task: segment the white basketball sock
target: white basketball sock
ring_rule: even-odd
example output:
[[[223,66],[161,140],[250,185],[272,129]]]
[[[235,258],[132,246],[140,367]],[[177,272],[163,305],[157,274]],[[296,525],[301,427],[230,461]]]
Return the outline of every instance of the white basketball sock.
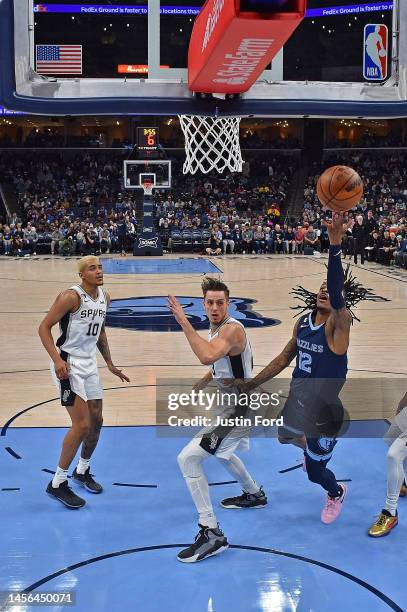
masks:
[[[58,488],[60,484],[67,480],[68,472],[69,471],[63,469],[58,466],[52,481],[52,487],[54,488]]]
[[[85,474],[86,470],[89,468],[90,464],[90,459],[84,459],[81,457],[80,456],[76,470],[78,474]]]
[[[387,495],[385,508],[394,516],[396,515],[400,489],[405,476],[403,464],[407,458],[407,454],[406,437],[399,436],[390,446],[387,456]]]
[[[258,493],[260,489],[258,485],[248,472],[245,466],[241,460],[237,455],[233,454],[229,459],[224,459],[217,457],[226,470],[239,482],[241,486],[244,491],[250,494],[254,494]]]
[[[203,473],[201,476],[197,477],[184,476],[193,501],[198,512],[200,524],[212,528],[217,528],[218,524],[210,498],[208,481],[206,477]]]
[[[199,516],[199,524],[215,529],[218,525],[217,521],[210,498],[208,482],[203,470],[202,462],[211,456],[209,453],[200,447],[198,439],[194,438],[180,453],[177,458],[179,466],[184,477]]]

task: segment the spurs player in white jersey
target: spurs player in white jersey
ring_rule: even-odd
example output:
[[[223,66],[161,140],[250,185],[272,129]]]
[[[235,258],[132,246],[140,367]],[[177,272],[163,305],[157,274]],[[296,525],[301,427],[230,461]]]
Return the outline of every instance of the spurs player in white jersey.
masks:
[[[92,493],[102,493],[102,486],[94,480],[90,472],[90,459],[96,447],[103,421],[102,414],[102,403],[103,393],[97,369],[96,349],[98,348],[111,372],[123,381],[130,381],[112,362],[104,324],[110,299],[108,294],[103,291],[103,269],[98,257],[88,256],[82,258],[78,263],[78,270],[82,284],[73,286],[59,295],[38,328],[40,338],[51,359],[51,373],[60,392],[62,405],[66,407],[73,424],[64,439],[59,462],[54,478],[47,487],[47,493],[71,508],[79,508],[85,505],[85,500],[75,494],[68,485],[67,477],[69,467],[82,443],[82,447],[79,462],[72,475],[72,479]],[[55,345],[51,330],[58,322],[60,327],[60,335]]]
[[[215,417],[215,426],[203,428],[178,455],[178,463],[198,512],[199,531],[194,544],[180,552],[177,557],[180,561],[188,563],[199,561],[228,549],[227,539],[219,528],[210,498],[208,482],[201,463],[214,455],[232,476],[239,482],[244,492],[240,496],[223,500],[220,504],[225,508],[237,509],[246,508],[261,508],[266,506],[267,499],[265,494],[248,472],[242,461],[234,452],[239,448],[247,448],[249,427],[217,425]],[[228,393],[239,392],[230,383],[231,379],[246,379],[252,377],[252,352],[249,340],[242,324],[228,315],[229,291],[226,285],[219,280],[208,277],[202,283],[205,310],[210,322],[209,340],[204,340],[195,330],[187,319],[182,307],[173,295],[168,297],[169,307],[183,331],[192,349],[202,364],[211,366],[211,370],[194,388],[195,392],[203,389],[213,380],[221,391]],[[239,411],[247,411],[247,405],[243,408],[237,405],[233,408],[218,406],[218,415],[239,416]]]
[[[407,497],[407,392],[400,401],[398,407],[395,417],[384,438],[389,447],[387,455],[387,495],[385,505],[380,514],[376,522],[368,529],[368,534],[372,537],[382,537],[388,535],[393,528],[397,526],[398,522],[398,516],[397,509],[399,497]]]

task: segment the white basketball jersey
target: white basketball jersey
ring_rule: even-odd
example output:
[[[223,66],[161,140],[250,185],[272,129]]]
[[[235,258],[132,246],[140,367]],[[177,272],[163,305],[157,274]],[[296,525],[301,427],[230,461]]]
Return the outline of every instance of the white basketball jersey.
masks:
[[[61,334],[56,343],[60,350],[63,358],[65,353],[71,356],[92,359],[96,359],[96,350],[99,337],[106,315],[107,307],[105,295],[101,287],[98,288],[98,296],[95,300],[89,295],[79,286],[72,286],[70,289],[74,290],[80,297],[80,307],[74,312],[68,313],[60,320],[60,328]]]
[[[218,385],[218,386],[222,387],[221,379],[231,379],[235,378],[242,379],[252,378],[253,360],[252,349],[244,327],[239,321],[229,316],[214,332],[209,331],[209,342],[219,335],[219,331],[227,324],[237,324],[243,328],[246,338],[246,344],[243,352],[235,356],[226,356],[219,359],[212,365],[212,374]]]

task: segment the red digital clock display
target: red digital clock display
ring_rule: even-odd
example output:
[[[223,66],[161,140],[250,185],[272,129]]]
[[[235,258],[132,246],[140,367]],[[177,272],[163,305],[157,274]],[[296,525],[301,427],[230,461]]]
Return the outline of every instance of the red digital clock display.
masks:
[[[154,127],[137,127],[137,145],[140,150],[153,150],[157,149],[158,145],[158,128]]]

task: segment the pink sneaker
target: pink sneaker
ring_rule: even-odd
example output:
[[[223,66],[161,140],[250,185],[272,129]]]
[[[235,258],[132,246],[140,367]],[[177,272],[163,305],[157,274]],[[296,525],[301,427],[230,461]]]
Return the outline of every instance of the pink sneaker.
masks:
[[[327,495],[327,500],[321,514],[321,521],[325,524],[329,524],[336,520],[340,513],[342,509],[343,502],[347,492],[347,488],[345,484],[341,483],[340,485],[343,489],[343,493],[339,497],[334,499]]]

